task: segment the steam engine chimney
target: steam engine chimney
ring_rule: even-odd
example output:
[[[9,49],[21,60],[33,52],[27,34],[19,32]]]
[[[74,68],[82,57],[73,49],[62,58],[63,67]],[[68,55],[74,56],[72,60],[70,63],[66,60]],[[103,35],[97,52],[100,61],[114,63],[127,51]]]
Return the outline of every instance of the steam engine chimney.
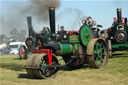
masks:
[[[33,29],[32,24],[31,16],[28,16],[27,19],[28,26],[29,36],[32,36],[32,27]]]
[[[117,19],[118,25],[121,25],[122,19],[122,9],[121,8],[117,8]]]
[[[51,34],[55,34],[55,7],[49,7],[49,14],[50,24],[50,28]]]

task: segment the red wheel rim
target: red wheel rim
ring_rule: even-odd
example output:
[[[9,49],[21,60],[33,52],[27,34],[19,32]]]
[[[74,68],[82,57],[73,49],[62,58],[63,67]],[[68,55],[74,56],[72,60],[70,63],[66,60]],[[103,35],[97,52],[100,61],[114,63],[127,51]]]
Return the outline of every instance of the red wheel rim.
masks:
[[[21,56],[24,56],[25,51],[24,47],[22,47],[21,52]]]

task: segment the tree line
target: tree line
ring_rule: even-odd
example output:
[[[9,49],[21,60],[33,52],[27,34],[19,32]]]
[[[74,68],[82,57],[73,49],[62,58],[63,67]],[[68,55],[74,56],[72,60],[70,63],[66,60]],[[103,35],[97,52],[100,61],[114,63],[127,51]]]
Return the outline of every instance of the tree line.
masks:
[[[0,37],[0,44],[9,42],[11,40],[20,41],[24,42],[27,36],[27,32],[26,29],[21,29],[19,30],[15,28],[14,28],[10,30],[9,34],[1,34]]]

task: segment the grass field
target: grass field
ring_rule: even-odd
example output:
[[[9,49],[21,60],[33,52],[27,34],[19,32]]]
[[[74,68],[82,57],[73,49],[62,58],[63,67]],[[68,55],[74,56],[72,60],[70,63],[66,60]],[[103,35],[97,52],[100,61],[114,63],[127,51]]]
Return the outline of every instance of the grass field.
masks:
[[[109,61],[106,67],[101,69],[95,69],[83,67],[83,68],[75,70],[69,70],[68,67],[65,67],[57,73],[56,77],[47,79],[31,79],[26,73],[25,69],[23,69],[23,68],[25,64],[25,60],[20,60],[18,59],[18,55],[1,55],[0,58],[0,85],[128,85],[128,52],[123,52],[123,55],[121,54],[122,52],[118,52],[118,56],[117,54],[114,54],[113,58],[109,59]]]

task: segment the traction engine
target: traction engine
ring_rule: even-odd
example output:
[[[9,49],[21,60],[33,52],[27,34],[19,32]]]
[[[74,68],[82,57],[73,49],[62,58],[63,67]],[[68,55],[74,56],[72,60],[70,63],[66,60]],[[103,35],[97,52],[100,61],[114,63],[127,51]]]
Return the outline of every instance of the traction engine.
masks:
[[[34,78],[48,78],[54,75],[58,72],[59,68],[63,66],[62,64],[61,66],[58,56],[61,56],[67,66],[72,69],[79,68],[86,64],[94,68],[101,68],[105,66],[106,66],[109,57],[108,52],[108,48],[106,43],[104,40],[104,39],[96,37],[93,36],[91,28],[87,25],[82,26],[79,31],[58,31],[56,34],[55,27],[55,9],[56,8],[52,7],[50,8],[49,9],[50,28],[50,30],[47,30],[46,34],[39,34],[34,32],[32,28],[31,17],[27,17],[29,32],[29,36],[26,40],[26,44],[28,48],[29,49],[30,49],[32,53],[28,58],[26,62],[25,67],[26,70],[28,75]]]

